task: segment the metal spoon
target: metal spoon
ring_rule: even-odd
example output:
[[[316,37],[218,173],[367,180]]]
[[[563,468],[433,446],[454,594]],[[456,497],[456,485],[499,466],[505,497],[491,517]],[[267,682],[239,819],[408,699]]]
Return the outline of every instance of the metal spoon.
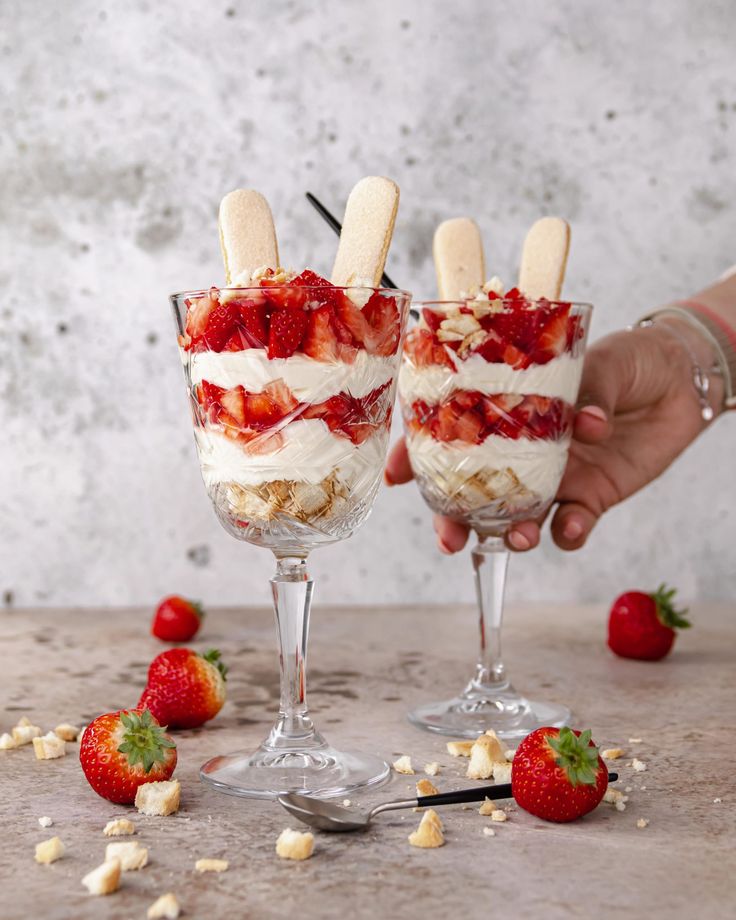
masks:
[[[312,827],[329,832],[345,832],[365,829],[376,815],[386,811],[420,807],[428,807],[482,801],[487,798],[492,800],[512,798],[512,784],[496,784],[456,791],[387,802],[376,806],[367,813],[355,811],[328,801],[311,796],[295,793],[287,793],[278,797],[279,803],[291,814],[302,822]],[[608,782],[614,782],[619,778],[617,773],[608,773]]]

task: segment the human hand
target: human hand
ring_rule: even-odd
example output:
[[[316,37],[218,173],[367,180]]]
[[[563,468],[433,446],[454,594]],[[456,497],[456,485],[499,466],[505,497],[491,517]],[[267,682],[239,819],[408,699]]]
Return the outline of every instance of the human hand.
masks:
[[[707,425],[703,420],[692,380],[692,362],[681,340],[685,339],[703,368],[709,368],[714,359],[708,343],[687,322],[667,316],[650,327],[612,333],[591,346],[586,354],[568,461],[557,495],[550,528],[554,541],[564,550],[581,548],[602,514],[658,477]],[[433,519],[439,547],[446,554],[462,549],[468,538],[468,527],[438,515]],[[538,545],[542,520],[515,523],[506,536],[508,548],[524,551]],[[390,485],[406,482],[413,478],[404,439],[394,447],[387,461],[386,480]],[[712,406],[720,406],[719,380],[712,379]]]

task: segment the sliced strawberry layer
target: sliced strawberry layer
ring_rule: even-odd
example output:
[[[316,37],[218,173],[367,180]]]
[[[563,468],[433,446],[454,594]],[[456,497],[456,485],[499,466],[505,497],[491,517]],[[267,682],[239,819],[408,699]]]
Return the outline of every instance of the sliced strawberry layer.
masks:
[[[225,389],[204,380],[195,389],[203,423],[222,426],[226,436],[246,443],[288,420],[305,419],[322,419],[333,433],[344,435],[356,444],[360,444],[376,431],[389,426],[392,408],[390,399],[389,384],[385,384],[359,399],[343,392],[318,404],[298,403],[291,391],[281,380],[272,382],[260,393],[250,393],[241,386]],[[280,445],[274,442],[273,450]],[[278,428],[273,435],[278,436]]]
[[[531,395],[524,396],[512,394],[487,395],[476,391],[457,391],[448,399],[434,406],[418,399],[405,411],[407,424],[410,431],[423,433],[443,442],[459,440],[472,444],[481,444],[490,435],[497,435],[515,440],[522,438],[551,440],[560,438],[571,431],[574,410],[566,401]]]
[[[542,302],[540,306],[530,307],[529,302],[514,290],[504,297],[502,311],[482,315],[477,318],[485,337],[468,348],[463,348],[463,340],[442,343],[436,336],[445,317],[445,313],[425,307],[421,312],[427,329],[415,330],[406,339],[405,354],[417,367],[437,364],[452,365],[447,348],[458,354],[458,360],[465,360],[473,354],[478,354],[489,363],[505,363],[516,369],[545,364],[566,351],[571,351],[575,343],[582,335],[581,318],[570,315],[571,305]],[[472,314],[470,307],[460,307],[460,313]],[[491,293],[489,299],[500,299]]]
[[[187,302],[187,318],[185,332],[180,343],[187,351],[239,351],[251,348],[266,348],[269,359],[287,358],[299,351],[316,360],[352,362],[359,348],[382,357],[396,354],[400,340],[401,320],[395,298],[375,292],[362,309],[355,305],[343,290],[307,269],[287,284],[273,280],[274,273],[269,271],[258,282],[259,290],[253,290],[221,303],[218,288],[212,288],[207,294]]]

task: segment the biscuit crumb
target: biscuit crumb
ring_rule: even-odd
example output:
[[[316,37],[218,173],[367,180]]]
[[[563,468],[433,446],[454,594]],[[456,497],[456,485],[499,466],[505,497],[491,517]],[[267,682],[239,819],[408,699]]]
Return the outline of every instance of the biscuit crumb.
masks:
[[[467,776],[472,779],[487,779],[492,776],[495,763],[506,763],[502,748],[496,734],[492,732],[480,736],[472,745],[467,772]]]
[[[69,742],[75,742],[80,733],[80,729],[75,726],[68,723],[62,723],[54,728],[54,733],[63,740]]]
[[[490,817],[492,821],[497,822],[503,822],[507,821],[508,817],[505,811],[500,809],[496,809],[491,812]]]
[[[120,862],[122,872],[139,870],[146,866],[148,861],[148,848],[141,845],[136,841],[127,841],[125,842],[115,842],[107,844],[106,848],[105,857],[107,861],[117,858]]]
[[[158,898],[147,910],[147,920],[177,920],[180,914],[181,908],[174,894],[170,892]]]
[[[720,804],[722,803],[722,799],[719,797],[717,797],[713,799],[713,804]]]
[[[120,836],[135,834],[135,827],[134,823],[126,818],[120,818],[109,821],[104,828],[102,833],[106,836]]]
[[[8,750],[16,748],[18,746],[17,743],[12,735],[6,732],[1,734],[0,735],[0,750]]]
[[[53,825],[53,821],[50,817],[46,816],[38,817],[38,822],[41,827],[45,828],[49,827]]]
[[[311,857],[314,849],[314,835],[310,832],[301,832],[286,828],[281,833],[276,843],[276,852],[278,856],[284,859],[288,859],[300,861]]]
[[[504,751],[504,756],[507,762],[512,762],[516,754],[516,749],[511,749]]]
[[[478,813],[483,816],[489,816],[496,810],[496,806],[493,801],[486,797],[481,805],[478,810]]]
[[[500,784],[505,783],[510,783],[512,778],[512,763],[504,763],[494,762],[492,774],[495,782]]]
[[[625,756],[625,750],[620,748],[613,748],[609,749],[602,750],[600,756],[605,760],[616,760],[624,756]]]
[[[474,741],[466,740],[447,742],[446,746],[449,754],[454,757],[471,757],[471,751]]]
[[[350,807],[352,803],[350,799],[344,799],[342,803],[343,807]]]
[[[121,872],[121,864],[119,859],[112,859],[103,863],[83,877],[82,883],[92,895],[107,895],[116,891],[119,887]]]
[[[60,738],[53,732],[50,732],[41,737],[33,737],[32,742],[35,755],[38,760],[42,760],[55,759],[66,755],[66,745],[64,740]]]
[[[482,831],[484,836],[492,837],[496,836],[496,831],[492,828],[489,826],[485,826]]]
[[[12,729],[12,735],[15,745],[19,747],[28,744],[32,742],[34,738],[39,737],[42,733],[40,727],[30,724],[20,723]]]
[[[440,771],[440,764],[437,762],[432,762],[425,764],[424,769],[425,774],[429,776],[437,776]]]
[[[633,758],[631,765],[635,772],[643,772],[647,770],[647,764],[641,761],[636,758]]]
[[[441,847],[445,843],[442,826],[442,822],[436,812],[432,809],[428,809],[423,815],[419,825],[417,829],[409,835],[408,840],[411,846],[421,848],[434,848]]]
[[[410,755],[401,755],[391,766],[396,773],[408,775],[414,775],[415,772],[412,766]]]
[[[427,778],[421,778],[416,784],[416,788],[417,796],[420,797],[439,794],[439,791],[435,785]]]
[[[631,744],[638,744],[642,743],[643,738],[629,738],[628,741]]]
[[[35,850],[35,861],[40,864],[49,864],[54,862],[63,857],[65,852],[65,848],[59,837],[55,836],[36,845]]]
[[[649,819],[643,818],[639,818],[636,823],[637,828],[643,829],[647,827],[650,823]]]
[[[138,787],[135,799],[135,806],[141,814],[152,816],[166,816],[176,812],[180,805],[180,793],[181,787],[178,780],[170,780],[168,781],[148,782]]]
[[[197,860],[195,863],[195,870],[201,873],[208,872],[213,872],[220,873],[226,871],[229,866],[229,861],[221,859],[203,858]]]

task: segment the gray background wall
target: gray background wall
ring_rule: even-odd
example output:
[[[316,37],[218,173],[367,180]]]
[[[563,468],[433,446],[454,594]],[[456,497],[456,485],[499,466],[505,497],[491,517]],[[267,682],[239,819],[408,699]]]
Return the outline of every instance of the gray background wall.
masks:
[[[166,294],[221,280],[215,209],[222,194],[239,185],[257,186],[273,203],[285,264],[329,270],[336,242],[302,199],[309,188],[339,211],[351,185],[365,173],[390,174],[402,188],[402,205],[388,270],[419,296],[432,296],[431,237],[436,222],[462,213],[476,216],[483,230],[492,271],[512,280],[524,231],[543,212],[564,215],[574,226],[567,294],[596,304],[594,338],[672,297],[687,295],[735,262],[733,145],[736,128],[736,8],[732,2],[581,2],[430,0],[407,2],[248,0],[141,2],[2,0],[0,7],[1,104],[0,160],[0,423],[0,591],[15,605],[150,603],[167,591],[182,591],[211,602],[265,603],[270,554],[230,539],[216,522],[199,477]],[[735,590],[733,472],[736,419],[722,419],[661,481],[607,516],[584,551],[563,555],[546,539],[541,550],[514,560],[509,592],[514,599],[607,599],[623,587],[673,579],[688,596],[732,598]],[[436,552],[429,516],[413,486],[382,491],[372,519],[354,539],[313,556],[322,602],[438,601],[471,598],[468,555],[446,560]]]

